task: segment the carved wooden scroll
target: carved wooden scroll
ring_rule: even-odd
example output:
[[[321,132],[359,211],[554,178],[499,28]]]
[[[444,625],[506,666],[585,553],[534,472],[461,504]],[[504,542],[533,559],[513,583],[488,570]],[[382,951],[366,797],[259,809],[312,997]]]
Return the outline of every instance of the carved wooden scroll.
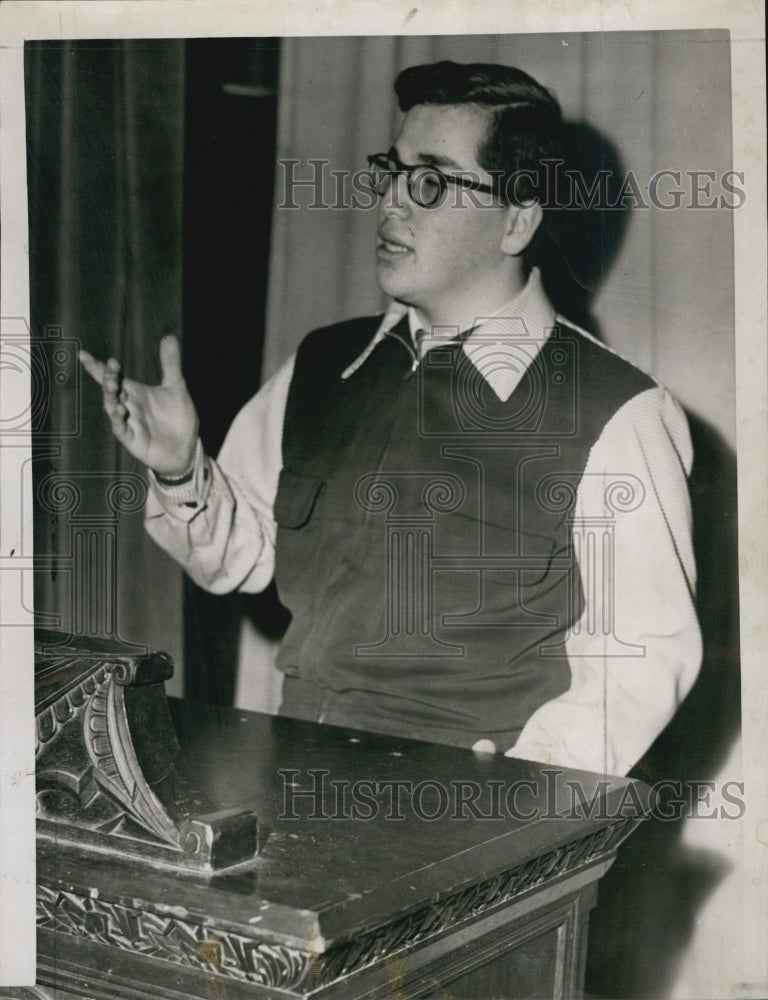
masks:
[[[258,851],[256,814],[244,809],[217,810],[189,779],[166,701],[164,682],[172,676],[172,662],[165,653],[140,654],[104,640],[76,639],[54,632],[40,632],[36,644],[35,692],[38,837],[75,845],[87,851],[117,853],[164,867],[213,872],[249,862]]]

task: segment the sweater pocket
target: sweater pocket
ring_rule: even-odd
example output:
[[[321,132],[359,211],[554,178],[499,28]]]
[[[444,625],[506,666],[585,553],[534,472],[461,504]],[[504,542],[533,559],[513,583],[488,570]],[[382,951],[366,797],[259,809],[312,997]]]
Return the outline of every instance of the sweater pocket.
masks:
[[[274,508],[274,518],[279,527],[291,529],[300,529],[308,524],[325,482],[323,478],[293,471],[283,468],[280,473]]]
[[[280,473],[273,511],[278,530],[276,549],[275,579],[280,599],[294,616],[309,609],[322,590],[327,569],[322,564],[321,549],[322,518],[319,516],[325,482],[324,478],[284,469]]]

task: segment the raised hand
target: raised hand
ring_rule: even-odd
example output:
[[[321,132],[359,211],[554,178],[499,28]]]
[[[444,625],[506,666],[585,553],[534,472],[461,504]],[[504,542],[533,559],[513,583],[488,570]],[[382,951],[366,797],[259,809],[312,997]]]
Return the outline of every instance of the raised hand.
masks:
[[[114,435],[133,456],[161,475],[171,477],[183,475],[191,466],[194,456],[199,424],[197,413],[182,374],[179,342],[173,335],[161,339],[160,352],[162,380],[159,386],[150,386],[122,377],[120,365],[113,357],[104,364],[85,351],[80,351],[79,357],[85,369],[102,388],[104,409],[110,420]]]

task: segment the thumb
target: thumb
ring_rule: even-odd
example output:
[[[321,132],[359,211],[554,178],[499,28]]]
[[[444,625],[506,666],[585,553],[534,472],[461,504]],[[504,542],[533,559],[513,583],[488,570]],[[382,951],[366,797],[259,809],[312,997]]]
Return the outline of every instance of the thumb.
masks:
[[[165,335],[160,342],[160,359],[162,374],[162,386],[175,387],[184,382],[181,366],[181,352],[178,339],[173,335]]]

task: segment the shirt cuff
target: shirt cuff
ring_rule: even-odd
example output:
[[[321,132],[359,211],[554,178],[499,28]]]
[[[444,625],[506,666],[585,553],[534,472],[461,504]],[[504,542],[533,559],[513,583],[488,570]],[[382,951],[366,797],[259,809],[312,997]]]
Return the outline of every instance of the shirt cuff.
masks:
[[[208,459],[203,450],[201,441],[198,439],[191,469],[174,483],[149,469],[149,474],[153,491],[165,510],[177,517],[181,516],[185,520],[189,520],[205,506],[210,487],[211,475]]]

